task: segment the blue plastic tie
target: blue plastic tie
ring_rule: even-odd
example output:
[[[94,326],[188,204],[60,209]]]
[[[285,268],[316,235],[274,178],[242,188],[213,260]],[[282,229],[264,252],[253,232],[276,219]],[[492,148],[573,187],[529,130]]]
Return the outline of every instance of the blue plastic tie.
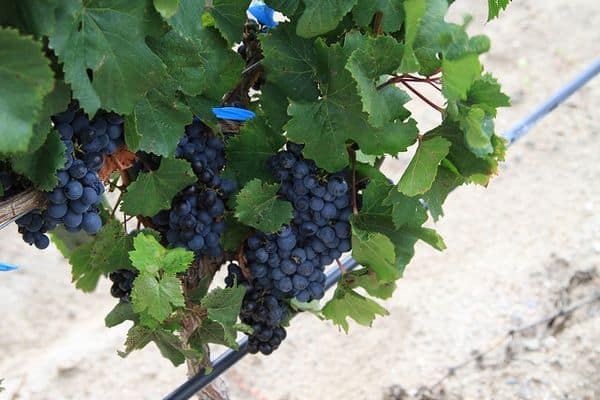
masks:
[[[278,22],[274,20],[274,10],[266,5],[259,3],[249,6],[248,10],[257,20],[259,22],[263,25],[267,26],[269,28],[273,28],[277,26]]]
[[[234,107],[222,107],[220,108],[213,108],[212,110],[216,117],[220,119],[239,121],[244,121],[255,118],[255,113],[251,111],[245,109]]]
[[[16,270],[19,268],[17,265],[7,264],[4,263],[0,263],[0,272],[4,272]]]

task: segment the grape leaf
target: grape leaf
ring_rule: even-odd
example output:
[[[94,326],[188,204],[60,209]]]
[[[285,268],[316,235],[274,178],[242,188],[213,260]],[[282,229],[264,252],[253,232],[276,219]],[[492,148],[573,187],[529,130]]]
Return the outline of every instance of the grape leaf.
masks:
[[[382,31],[388,33],[392,33],[400,30],[404,20],[404,13],[403,6],[404,0],[359,0],[357,5],[353,8],[353,16],[356,23],[362,27],[367,27],[373,20],[374,15],[378,12],[382,13],[381,26]]]
[[[263,117],[259,116],[253,120],[246,123],[242,128],[239,134],[230,139],[227,146],[227,171],[235,176],[239,185],[242,186],[251,180],[257,178],[263,181],[269,181],[273,179],[272,173],[267,169],[267,160],[281,148],[285,142],[284,137],[280,134],[269,127]]]
[[[242,285],[231,288],[215,288],[204,297],[201,302],[201,306],[208,311],[208,317],[214,321],[219,323],[224,326],[235,324],[238,316],[246,289]]]
[[[510,1],[511,0],[488,0],[488,21],[489,21],[499,16],[500,11],[506,9]]]
[[[371,326],[377,315],[384,316],[389,315],[388,311],[374,301],[359,294],[356,291],[345,288],[342,285],[337,287],[333,298],[324,306],[322,311],[325,318],[330,320],[335,324],[340,326],[347,333],[349,328],[349,324],[346,318],[351,318],[361,325],[367,326]]]
[[[94,237],[83,232],[73,233],[66,231],[64,227],[59,225],[54,230],[49,233],[51,240],[65,258],[69,259],[73,251],[79,247],[94,240]]]
[[[299,4],[299,0],[266,0],[265,3],[269,6],[275,10],[280,12],[287,16],[293,15],[297,8]]]
[[[400,72],[417,72],[420,68],[420,64],[415,53],[413,46],[417,37],[422,18],[426,15],[426,0],[407,0],[404,2],[405,18],[405,45],[404,54],[401,63]]]
[[[201,16],[204,11],[205,1],[197,0],[179,0],[179,6],[175,14],[167,19],[168,24],[177,32],[184,37],[192,40],[198,37],[202,29]]]
[[[440,166],[437,173],[436,178],[430,190],[423,194],[423,198],[427,204],[432,218],[436,221],[442,216],[444,215],[442,207],[449,193],[459,186],[463,184],[464,182],[463,178],[458,174],[443,166]]]
[[[382,234],[363,231],[353,225],[352,234],[352,252],[353,256],[360,264],[368,266],[371,270],[375,272],[379,281],[386,282],[393,282],[401,277],[400,271],[395,267],[395,252],[394,245],[389,238]]]
[[[233,212],[225,211],[225,220],[227,228],[227,234],[221,236],[221,243],[225,251],[234,252],[239,249],[240,245],[244,240],[253,230],[249,227],[239,222],[234,216]]]
[[[171,201],[176,194],[189,185],[195,183],[196,179],[188,162],[184,160],[180,160],[163,158],[158,170],[140,174],[137,180],[130,185],[123,197],[123,201],[121,207],[122,211],[130,215],[138,215],[153,216],[161,210],[170,208]]]
[[[42,109],[44,97],[53,89],[53,73],[49,66],[49,60],[43,55],[41,42],[34,41],[31,37],[20,36],[16,30],[0,28],[0,153],[13,153],[27,150],[34,132],[33,128]]]
[[[151,328],[140,325],[134,325],[128,332],[125,344],[125,350],[118,352],[119,356],[126,357],[135,350],[142,349],[151,342],[154,342],[163,356],[171,361],[174,366],[182,365],[187,358],[193,360],[201,359],[202,354],[196,350],[184,349],[183,344],[179,338],[167,330],[159,328]]]
[[[247,17],[246,11],[250,2],[247,1],[235,0],[211,0],[213,1],[205,6],[213,18],[216,27],[231,46],[242,39],[243,27]]]
[[[153,0],[154,8],[160,13],[163,18],[167,19],[175,15],[178,9],[179,5],[179,0]]]
[[[45,143],[40,148],[33,152],[29,153],[20,153],[12,157],[12,165],[14,170],[30,179],[36,188],[40,190],[49,191],[53,189],[59,181],[56,174],[57,170],[63,167],[65,162],[65,152],[66,148],[62,141],[58,132],[54,131],[47,136]]]
[[[187,105],[174,98],[174,91],[167,87],[152,88],[146,95],[135,107],[132,116],[128,121],[125,137],[129,149],[133,151],[141,150],[166,157],[174,155],[176,147],[184,133],[184,127],[191,122],[193,115]]]
[[[128,252],[133,249],[133,238],[125,233],[123,228],[120,222],[113,219],[107,224],[103,226],[99,233],[94,236],[94,240],[79,247],[73,251],[68,261],[72,266],[72,276],[77,288],[85,292],[90,292],[94,290],[100,277],[105,274],[124,268],[129,268],[131,264],[128,256]]]
[[[199,327],[194,332],[190,338],[190,345],[194,348],[202,348],[202,345],[212,343],[227,346],[235,350],[237,350],[239,346],[232,334],[226,331],[223,325],[210,319],[204,319]]]
[[[141,233],[136,236],[133,241],[134,250],[129,252],[129,257],[134,267],[142,272],[157,276],[158,272],[162,268],[165,274],[174,274],[186,271],[194,260],[194,253],[181,248],[169,249],[165,249],[154,236]]]
[[[265,184],[259,179],[254,179],[246,184],[237,196],[236,201],[236,211],[235,215],[238,220],[243,223],[264,232],[273,232],[279,229],[283,225],[289,223],[293,216],[293,208],[291,203],[278,199],[277,193],[280,185],[276,184],[271,185]]]
[[[386,124],[398,118],[404,120],[411,114],[403,105],[410,100],[410,96],[392,84],[378,90],[379,79],[382,75],[391,74],[397,70],[403,53],[403,46],[391,37],[380,36],[368,40],[362,47],[353,52],[346,66],[357,83],[359,93],[362,99],[363,111],[369,114],[369,123],[375,127],[382,127]]]
[[[476,78],[480,76],[481,72],[481,65],[476,54],[469,54],[461,58],[451,60],[446,58],[442,62],[443,75],[442,82],[443,95],[449,100],[463,100],[467,98],[467,92],[471,87]]]
[[[500,84],[497,81],[491,74],[487,73],[480,78],[474,81],[467,95],[467,99],[466,104],[476,106],[482,109],[487,113],[495,117],[497,108],[510,106],[510,98],[505,94],[501,90]]]
[[[373,272],[365,268],[361,268],[361,269],[353,271],[344,275],[340,284],[352,289],[360,287],[366,290],[369,295],[381,299],[387,299],[392,296],[396,288],[396,282],[381,282]]]
[[[137,315],[133,310],[132,306],[130,302],[119,302],[107,315],[105,318],[105,326],[110,328],[118,325],[128,320],[136,322],[138,321]]]
[[[62,81],[56,81],[54,89],[49,94],[44,97],[42,108],[38,115],[37,122],[34,126],[34,133],[28,147],[27,152],[33,152],[39,149],[46,141],[48,135],[53,129],[50,117],[53,115],[65,110],[71,101],[71,89]]]
[[[429,228],[419,227],[413,227],[409,226],[404,228],[406,232],[413,235],[431,246],[437,250],[442,251],[446,249],[447,247],[442,237],[434,230]]]
[[[462,116],[460,123],[461,127],[465,133],[465,142],[468,148],[478,157],[483,157],[492,153],[494,149],[491,142],[491,139],[494,133],[494,126],[492,118],[485,115],[485,113],[480,107],[474,107],[468,110],[467,114]]]
[[[405,122],[398,120],[381,128],[374,128],[368,122],[368,115],[362,112],[362,101],[358,95],[351,73],[345,69],[349,50],[336,45],[327,47],[322,40],[317,40],[316,46],[318,66],[319,83],[322,93],[320,100],[312,103],[292,101],[288,109],[288,114],[292,116],[285,128],[290,139],[296,142],[306,144],[303,152],[306,157],[313,160],[321,167],[332,172],[338,171],[348,165],[348,159],[346,143],[349,139],[355,140],[364,153],[373,155],[394,154],[405,149],[411,142],[416,134],[414,121]]]
[[[55,11],[62,2],[59,0],[21,0],[12,2],[12,6],[16,8],[18,15],[11,16],[11,25],[16,26],[16,20],[19,19],[19,30],[33,34],[37,38],[50,35],[53,31],[55,24]],[[5,3],[3,6],[3,14],[7,12]]]
[[[295,27],[292,23],[283,23],[269,35],[261,36],[261,43],[264,54],[263,64],[268,82],[277,86],[284,96],[297,101],[302,100],[312,101],[318,97],[317,84],[315,80],[317,75],[316,62],[317,55],[313,46],[314,41],[296,36]]]
[[[303,0],[305,7],[304,11],[298,22],[296,31],[299,36],[307,38],[318,36],[328,32],[334,30],[342,19],[356,4],[358,0]]]
[[[427,219],[427,213],[425,208],[421,203],[418,197],[410,197],[406,196],[395,189],[391,189],[388,196],[384,201],[383,204],[387,206],[392,206],[392,217],[394,224],[398,229],[406,225],[411,226],[421,226]]]
[[[160,278],[146,272],[141,272],[135,280],[131,294],[133,309],[139,313],[146,312],[153,318],[159,322],[164,321],[173,311],[175,307],[184,307],[185,305],[183,294],[180,281],[174,275],[165,275]]]
[[[398,186],[398,191],[410,197],[424,193],[431,188],[436,175],[437,170],[440,163],[449,152],[450,143],[442,138],[436,137],[429,140],[422,140],[414,156],[400,180]]]
[[[57,22],[54,32],[50,37],[49,46],[54,49],[64,67],[65,79],[73,88],[74,96],[88,113],[94,114],[100,107],[123,114],[129,114],[149,89],[159,83],[165,77],[165,66],[146,44],[144,40],[160,22],[150,10],[147,2],[134,2],[126,0],[118,0],[111,2],[109,7],[103,0],[92,0],[84,3],[70,2],[59,9],[56,14]],[[88,69],[93,72],[93,82],[88,75]]]

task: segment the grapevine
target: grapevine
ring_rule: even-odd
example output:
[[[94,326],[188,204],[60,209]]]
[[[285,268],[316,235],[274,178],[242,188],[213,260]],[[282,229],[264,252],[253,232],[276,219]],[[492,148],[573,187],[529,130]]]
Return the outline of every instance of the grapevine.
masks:
[[[452,1],[429,0],[241,1],[46,1],[43,5],[9,0],[0,20],[0,97],[9,100],[0,102],[0,205],[7,205],[29,191],[36,197],[24,212],[8,212],[4,222],[14,219],[24,242],[43,250],[53,242],[70,262],[75,287],[87,292],[95,290],[100,280],[108,277],[117,304],[105,319],[107,327],[132,322],[121,357],[154,342],[173,365],[206,366],[212,343],[237,348],[236,334],[249,335],[249,351],[267,355],[284,345],[292,314],[309,309],[347,332],[350,320],[369,327],[377,316],[388,313],[376,300],[389,298],[414,253],[415,244],[421,240],[441,251],[446,247],[442,238],[424,223],[443,217],[443,203],[452,190],[466,184],[488,185],[504,158],[505,142],[495,134],[494,121],[498,108],[510,105],[497,80],[483,68],[480,58],[491,46],[486,36],[469,36],[464,27],[443,19]],[[363,267],[344,275],[331,299],[324,301],[326,269],[342,268],[341,257],[351,254]],[[439,121],[438,127],[422,133],[405,103],[422,101]],[[412,149],[415,153],[401,177],[387,177],[380,169],[384,161]],[[508,6],[508,1],[489,1],[491,19]],[[224,282],[212,282],[221,268],[228,272]],[[432,88],[438,97],[429,98],[421,88]]]

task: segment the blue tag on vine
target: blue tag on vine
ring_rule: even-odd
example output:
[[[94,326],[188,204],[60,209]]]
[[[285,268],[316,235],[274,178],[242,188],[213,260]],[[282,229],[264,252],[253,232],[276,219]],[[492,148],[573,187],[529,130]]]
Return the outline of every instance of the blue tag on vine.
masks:
[[[10,264],[0,263],[0,272],[4,272],[11,271],[18,269],[19,267],[15,265]]]
[[[255,118],[255,113],[251,111],[245,109],[234,107],[221,107],[219,108],[213,108],[212,110],[216,117],[220,119],[239,121],[244,121]]]
[[[277,26],[278,22],[274,20],[274,10],[266,5],[261,3],[257,3],[252,5],[248,8],[248,12],[254,16],[257,21],[269,28],[273,28]]]

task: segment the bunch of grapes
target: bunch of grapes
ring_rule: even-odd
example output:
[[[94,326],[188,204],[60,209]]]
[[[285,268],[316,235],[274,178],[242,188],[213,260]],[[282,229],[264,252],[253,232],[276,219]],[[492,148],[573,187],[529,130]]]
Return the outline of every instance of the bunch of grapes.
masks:
[[[254,354],[260,352],[266,355],[270,354],[277,349],[286,336],[286,330],[282,326],[289,318],[290,315],[289,308],[286,302],[276,296],[272,295],[268,291],[250,287],[243,276],[240,268],[237,264],[231,263],[228,267],[228,275],[225,280],[228,287],[232,287],[236,283],[244,285],[248,288],[244,297],[240,313],[241,321],[253,328],[253,333],[249,335],[249,352]]]
[[[194,118],[193,123],[187,126],[176,151],[176,156],[189,161],[198,180],[197,184],[190,186],[174,197],[170,210],[163,210],[152,218],[153,224],[161,230],[169,244],[176,247],[182,247],[202,255],[217,257],[223,253],[220,243],[221,235],[225,229],[225,223],[223,217],[226,199],[237,190],[235,182],[221,177],[220,174],[225,165],[224,141],[212,135],[209,129],[198,118]]]
[[[120,269],[109,274],[109,278],[113,283],[111,287],[111,295],[114,297],[119,299],[123,302],[129,302],[132,289],[133,289],[133,283],[136,278],[139,274],[137,270],[124,269]]]
[[[75,104],[71,104],[67,110],[51,117],[55,128],[59,133],[65,148],[65,164],[57,171],[58,185],[51,191],[46,193],[48,208],[43,211],[35,211],[20,218],[16,221],[25,241],[41,249],[46,248],[50,242],[45,233],[62,223],[68,232],[78,232],[82,230],[90,234],[96,234],[100,229],[102,224],[98,206],[105,189],[98,173],[104,163],[104,154],[112,154],[123,142],[123,119],[114,113],[101,111],[90,121],[82,110]]]
[[[277,234],[257,233],[247,241],[245,255],[250,271],[253,286],[267,290],[272,290],[275,295],[283,297],[295,297],[302,302],[323,298],[325,278],[323,269],[351,249],[351,228],[348,220],[352,212],[352,204],[351,191],[343,173],[328,174],[318,168],[313,161],[304,159],[301,153],[302,146],[288,142],[286,151],[282,151],[268,161],[271,169],[281,184],[279,194],[286,200],[292,202],[294,215],[291,225],[283,227]]]

